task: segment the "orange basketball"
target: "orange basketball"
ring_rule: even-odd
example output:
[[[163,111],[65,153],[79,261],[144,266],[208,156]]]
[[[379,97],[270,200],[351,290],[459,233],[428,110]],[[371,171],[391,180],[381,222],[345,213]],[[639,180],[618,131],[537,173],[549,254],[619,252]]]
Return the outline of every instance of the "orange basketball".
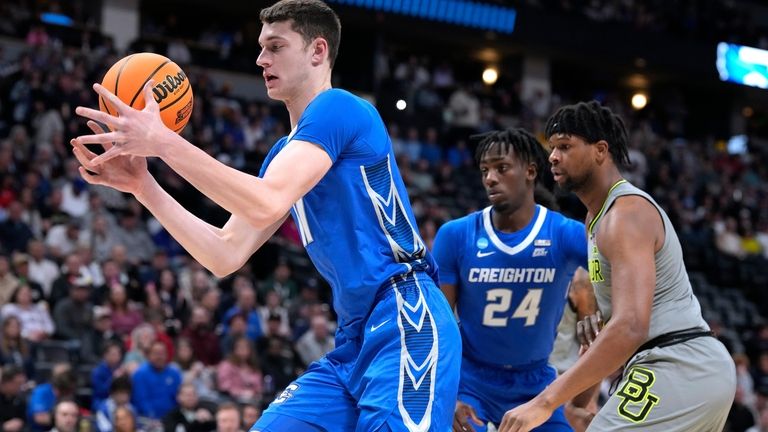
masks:
[[[107,72],[102,82],[103,86],[116,95],[124,102],[132,107],[140,110],[145,107],[143,88],[146,82],[150,79],[154,80],[153,94],[160,107],[161,116],[165,125],[176,133],[180,133],[190,118],[193,106],[193,94],[189,80],[180,67],[169,59],[161,55],[146,52],[129,55],[115,63]],[[100,110],[112,115],[117,115],[116,109],[106,100],[99,96],[99,104]]]

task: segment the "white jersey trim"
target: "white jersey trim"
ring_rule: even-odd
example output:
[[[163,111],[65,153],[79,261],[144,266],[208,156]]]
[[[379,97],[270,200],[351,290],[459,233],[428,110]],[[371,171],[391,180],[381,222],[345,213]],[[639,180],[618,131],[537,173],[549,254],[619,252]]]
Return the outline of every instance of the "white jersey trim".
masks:
[[[526,238],[514,247],[511,247],[502,242],[498,237],[493,227],[491,219],[491,206],[487,207],[483,210],[483,223],[486,233],[496,247],[501,251],[509,255],[514,255],[526,249],[534,240],[537,236],[546,218],[548,212],[548,208],[538,205],[536,206],[539,210],[538,216],[530,232]]]

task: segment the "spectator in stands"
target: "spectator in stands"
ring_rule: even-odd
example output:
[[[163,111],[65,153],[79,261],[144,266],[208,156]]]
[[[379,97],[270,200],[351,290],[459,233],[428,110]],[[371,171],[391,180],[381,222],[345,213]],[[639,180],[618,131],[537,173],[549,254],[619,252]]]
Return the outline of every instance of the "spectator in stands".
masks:
[[[311,311],[312,307],[319,304],[318,283],[316,279],[312,278],[302,284],[298,297],[294,298],[289,308],[289,316],[293,330],[292,338],[297,339],[307,331],[310,327],[311,318],[315,315]]]
[[[158,272],[156,287],[156,291],[160,301],[166,320],[173,321],[176,326],[181,327],[181,323],[187,320],[190,312],[187,299],[180,293],[175,272],[169,268],[164,268]],[[155,256],[157,258],[158,254],[161,253],[165,256],[165,252],[158,252]]]
[[[426,131],[425,140],[421,152],[420,159],[427,161],[428,165],[432,167],[438,166],[444,160],[442,147],[438,141],[438,131],[433,127],[429,127]]]
[[[291,330],[289,326],[289,318],[287,309],[282,304],[283,300],[278,291],[271,291],[267,292],[264,306],[260,306],[258,310],[261,320],[262,329],[267,328],[268,322],[270,316],[280,316],[279,328],[273,330],[270,334],[278,334],[287,337],[291,335]]]
[[[110,226],[106,217],[102,215],[98,215],[93,218],[90,224],[84,226],[87,227],[82,236],[81,243],[86,244],[91,246],[95,258],[100,262],[106,260],[110,255],[113,247],[118,244],[120,240],[118,238],[115,229]]]
[[[750,361],[746,355],[742,353],[737,353],[733,355],[736,368],[737,386],[743,393],[743,400],[746,405],[752,408],[756,408],[756,398],[753,378],[751,374]]]
[[[403,146],[405,151],[405,155],[409,163],[416,163],[421,156],[422,149],[423,145],[420,139],[419,134],[419,130],[415,127],[408,127],[406,139],[404,141]]]
[[[133,417],[135,410],[132,404],[130,403],[132,390],[131,378],[127,375],[123,374],[110,381],[108,397],[99,401],[98,403],[94,403],[95,421],[95,425],[98,432],[112,432],[116,425],[117,419],[117,410],[121,408],[128,409]]]
[[[88,245],[82,243],[78,245],[77,252],[81,258],[82,266],[92,278],[91,284],[94,288],[94,292],[91,294],[92,300],[96,297],[95,287],[100,286],[104,284],[104,278],[101,269],[101,264],[94,259],[91,247]]]
[[[112,330],[111,317],[111,312],[109,308],[104,306],[94,306],[93,313],[93,327],[82,339],[81,360],[88,363],[97,363],[101,360],[107,345],[111,343],[117,343],[123,345],[122,339]]]
[[[0,255],[0,305],[6,304],[9,300],[18,286],[18,280],[11,272],[9,260],[6,255]]]
[[[295,298],[298,292],[298,287],[295,280],[292,277],[292,269],[286,260],[280,260],[274,270],[271,276],[260,285],[259,292],[259,298],[266,299],[267,294],[271,291],[275,291],[279,293],[281,298],[286,299],[290,299]]]
[[[58,302],[70,295],[73,287],[77,284],[83,284],[87,285],[92,283],[92,279],[85,266],[83,266],[81,256],[77,253],[73,253],[68,255],[61,269],[60,276],[53,282],[51,292],[48,301],[51,309],[55,311],[55,307]]]
[[[30,279],[29,268],[29,255],[21,252],[17,252],[12,255],[12,265],[14,273],[20,284],[26,285],[31,291],[31,299],[32,303],[37,303],[45,300],[45,294],[40,284],[35,281]]]
[[[127,407],[122,406],[117,408],[116,409],[114,415],[114,432],[142,432],[142,429],[137,429],[136,424],[136,417],[134,412]]]
[[[42,238],[42,234],[44,229],[42,216],[36,200],[35,192],[31,187],[24,185],[20,191],[19,200],[22,207],[21,221],[30,229],[33,236],[28,240],[30,241],[35,238]]]
[[[241,406],[242,418],[242,430],[249,431],[254,424],[261,418],[262,411],[259,407],[253,404],[244,404]]]
[[[62,339],[82,342],[82,338],[91,331],[93,324],[93,306],[90,301],[90,296],[92,287],[90,278],[79,278],[72,283],[69,296],[56,304],[53,315],[56,328],[56,335]]]
[[[119,225],[116,229],[116,236],[119,243],[125,246],[128,260],[131,264],[136,265],[150,261],[155,251],[155,246],[151,239],[145,226],[142,222],[139,214],[132,210],[126,210],[119,219]]]
[[[218,287],[213,286],[204,290],[200,293],[198,304],[206,309],[211,317],[213,322],[218,323],[223,322],[224,311],[222,310],[223,306],[221,303],[221,292]]]
[[[241,426],[241,418],[240,411],[237,405],[230,403],[224,403],[219,406],[216,413],[216,432],[238,432],[242,431]]]
[[[69,159],[65,162],[65,182],[60,186],[62,191],[62,200],[61,209],[73,218],[80,220],[89,212],[89,201],[88,184],[79,175],[77,169],[78,165],[75,160]],[[88,226],[80,225],[84,228]]]
[[[50,296],[53,283],[59,276],[59,267],[51,260],[45,257],[45,245],[42,241],[35,239],[28,242],[29,264],[29,279],[40,284],[46,299]]]
[[[49,432],[75,432],[78,430],[79,414],[79,407],[72,399],[64,399],[57,402],[53,409],[53,429]]]
[[[101,286],[96,287],[93,297],[93,301],[98,304],[103,304],[107,302],[110,294],[110,289],[113,284],[121,284],[124,288],[129,282],[129,276],[124,272],[122,272],[120,266],[113,260],[107,257],[101,264],[101,270],[103,282]]]
[[[199,397],[209,400],[218,400],[219,396],[214,387],[213,377],[214,373],[213,367],[208,367],[195,358],[192,345],[188,339],[181,337],[176,341],[176,354],[173,366],[179,369],[182,374],[183,382],[193,384]]]
[[[19,432],[24,429],[26,416],[26,401],[22,389],[27,380],[23,369],[13,365],[9,365],[2,368],[0,372],[0,430],[7,432]]]
[[[263,379],[253,344],[249,339],[241,337],[235,341],[232,353],[218,365],[217,374],[218,391],[240,401],[261,400],[263,388]]]
[[[759,394],[768,395],[768,351],[763,352],[758,356],[757,366],[753,374],[753,377],[755,389]]]
[[[715,236],[716,245],[719,251],[729,256],[741,259],[747,255],[743,248],[741,242],[741,238],[738,233],[736,219],[729,217],[724,220],[715,223]]]
[[[187,327],[182,332],[182,336],[188,339],[192,346],[195,358],[201,361],[204,365],[209,366],[217,364],[221,360],[220,341],[213,328],[211,317],[207,310],[201,306],[197,306],[193,308],[191,319]]]
[[[315,315],[311,321],[311,328],[298,340],[296,349],[305,365],[307,366],[311,363],[319,359],[324,355],[334,349],[335,345],[334,337],[330,333],[328,319],[323,315]]]
[[[88,196],[89,204],[89,211],[81,217],[82,226],[89,230],[93,225],[94,221],[99,218],[103,218],[105,223],[105,227],[111,230],[117,226],[117,220],[114,214],[107,209],[103,199],[99,192],[93,189],[102,188],[99,186],[89,186],[90,191]],[[101,262],[106,256],[98,258]]]
[[[226,324],[232,316],[239,313],[247,313],[247,335],[250,340],[255,341],[263,334],[260,316],[256,308],[256,298],[254,289],[252,285],[248,284],[237,287],[235,292],[236,298],[236,304],[229,309],[224,315],[222,321]],[[225,325],[224,332],[228,331]]]
[[[140,365],[145,363],[148,357],[150,348],[156,340],[156,336],[154,328],[149,323],[143,323],[135,328],[131,334],[131,345],[130,349],[126,354],[123,364],[129,373],[133,373]]]
[[[176,398],[182,379],[181,373],[174,367],[169,366],[166,345],[160,341],[153,341],[149,351],[148,360],[137,369],[132,378],[133,389],[132,402],[139,416],[143,416],[152,419],[160,420],[177,405]]]
[[[145,319],[147,323],[151,325],[154,330],[156,339],[164,343],[166,347],[166,351],[169,359],[173,358],[175,351],[174,341],[168,333],[167,330],[165,318],[162,311],[159,307],[150,307],[145,310]]]
[[[39,342],[52,336],[54,332],[54,324],[49,312],[42,304],[33,303],[33,298],[32,291],[29,285],[25,282],[18,287],[11,298],[11,302],[3,306],[0,310],[2,317],[14,316],[18,318],[21,324],[21,336],[25,339],[31,342]]]
[[[129,301],[126,292],[125,287],[119,283],[112,283],[109,290],[108,305],[111,311],[112,329],[120,336],[128,336],[143,320],[139,305]]]
[[[224,356],[230,355],[233,349],[235,340],[239,339],[241,337],[247,337],[247,322],[248,314],[241,312],[231,316],[226,324],[225,333],[223,334],[221,346],[221,351]]]
[[[768,216],[763,218],[758,222],[757,229],[756,238],[760,245],[761,249],[763,253],[763,258],[768,260]]]
[[[76,388],[76,378],[69,363],[58,363],[53,366],[50,381],[45,383],[40,384],[33,389],[29,398],[27,416],[32,431],[44,431],[49,429],[53,421],[51,413],[57,402],[69,399],[74,395]]]
[[[761,407],[759,411],[759,417],[758,424],[746,430],[746,432],[768,432],[768,405],[764,405],[766,406]]]
[[[21,324],[19,319],[15,315],[11,315],[2,319],[2,329],[0,335],[0,364],[5,365],[13,365],[23,368],[29,377],[34,372],[33,365],[33,360],[29,344],[21,335]]]
[[[725,430],[738,431],[744,431],[755,425],[755,417],[751,408],[746,405],[744,399],[744,393],[741,388],[737,387],[733,404],[727,418],[726,423]]]
[[[28,224],[22,220],[23,212],[24,209],[21,203],[17,201],[14,201],[9,204],[7,212],[7,219],[0,223],[0,244],[6,253],[12,253],[18,251],[25,251],[30,240],[34,238],[33,232]]]
[[[102,357],[104,359],[95,367],[91,370],[92,396],[92,405],[94,408],[98,406],[110,396],[112,383],[115,378],[128,375],[126,369],[122,367],[123,353],[123,347],[121,343],[117,342],[110,342],[105,346]]]
[[[265,383],[269,380],[269,385],[265,385],[264,398],[271,398],[275,389],[283,389],[295,379],[303,370],[301,363],[290,342],[283,338],[278,336],[272,337],[266,336],[263,338],[266,348],[264,351],[260,351],[263,355],[261,364],[263,373],[265,378]]]
[[[49,229],[46,237],[45,242],[51,254],[57,258],[61,258],[75,252],[80,240],[80,230],[81,226],[77,219],[68,219],[66,223],[55,225]]]
[[[164,432],[207,432],[213,430],[216,425],[213,413],[199,403],[198,395],[193,384],[186,382],[180,386],[177,397],[178,406],[165,415],[163,419],[163,426]]]

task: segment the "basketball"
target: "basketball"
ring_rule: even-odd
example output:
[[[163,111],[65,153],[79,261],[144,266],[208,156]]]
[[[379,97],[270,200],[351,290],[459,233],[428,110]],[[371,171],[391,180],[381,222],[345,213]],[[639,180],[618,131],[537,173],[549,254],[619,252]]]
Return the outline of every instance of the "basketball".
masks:
[[[176,63],[161,55],[146,52],[129,55],[116,62],[107,72],[102,81],[102,85],[128,105],[141,111],[145,106],[143,87],[148,80],[154,80],[153,94],[160,107],[160,111],[163,122],[170,129],[177,133],[181,132],[190,118],[193,106],[193,94],[188,77]],[[99,104],[100,110],[111,115],[118,115],[116,109],[105,99],[99,96]]]

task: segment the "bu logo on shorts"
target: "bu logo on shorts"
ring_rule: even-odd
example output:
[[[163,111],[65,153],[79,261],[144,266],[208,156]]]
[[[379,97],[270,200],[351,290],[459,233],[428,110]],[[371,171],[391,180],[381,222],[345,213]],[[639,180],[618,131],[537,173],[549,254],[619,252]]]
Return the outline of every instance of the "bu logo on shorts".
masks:
[[[622,400],[617,410],[621,416],[635,423],[639,423],[645,421],[651,410],[661,400],[658,396],[649,392],[655,381],[655,375],[651,370],[635,367],[630,370],[627,380],[617,394]]]

